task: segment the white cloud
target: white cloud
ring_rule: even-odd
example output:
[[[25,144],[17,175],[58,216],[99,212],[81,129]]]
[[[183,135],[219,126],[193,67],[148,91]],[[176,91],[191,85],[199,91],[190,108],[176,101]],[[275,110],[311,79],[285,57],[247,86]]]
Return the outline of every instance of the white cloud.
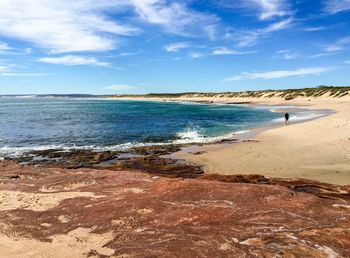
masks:
[[[345,46],[350,44],[350,37],[345,37],[336,41],[336,42],[325,47],[325,50],[328,52],[334,52],[343,50]]]
[[[132,56],[140,54],[140,51],[136,52],[123,52],[118,55],[119,56]]]
[[[331,70],[334,68],[326,67],[312,67],[310,68],[303,68],[295,70],[283,70],[277,71],[259,72],[253,73],[245,72],[240,75],[230,77],[230,78],[226,79],[226,81],[248,80],[261,79],[267,80],[270,79],[275,79],[289,77],[301,76],[312,75],[318,75]]]
[[[212,41],[217,39],[218,29],[218,28],[217,24],[212,23],[214,24],[209,24],[203,27],[204,32],[208,35],[209,39],[212,40]]]
[[[167,45],[164,47],[166,51],[171,52],[177,52],[181,49],[184,49],[189,47],[190,46],[189,43],[185,42],[177,42],[179,43],[174,43]]]
[[[9,72],[13,67],[17,67],[17,65],[15,64],[11,64],[3,63],[1,64],[0,65],[0,73]]]
[[[309,32],[320,31],[325,30],[328,28],[325,26],[317,26],[315,27],[306,27],[301,30],[304,31]]]
[[[291,8],[288,0],[221,0],[220,3],[222,6],[230,8],[239,8],[256,12],[260,20],[265,20],[270,19],[275,17],[279,17],[288,16],[292,14]]]
[[[281,17],[283,16],[290,15],[291,13],[289,6],[288,1],[282,0],[255,0],[252,2],[255,2],[261,8],[261,12],[260,19],[264,20],[273,17],[277,16]]]
[[[0,41],[0,51],[9,50],[13,49],[6,43]]]
[[[261,30],[262,33],[266,33],[273,32],[277,31],[282,30],[290,26],[293,21],[293,18],[290,18],[277,22],[274,23]]]
[[[236,76],[232,76],[224,80],[227,81],[238,81],[243,79],[243,76],[238,75]]]
[[[14,77],[30,77],[45,76],[49,74],[41,73],[11,73],[7,72],[5,73],[1,73],[1,76]]]
[[[251,46],[255,44],[259,39],[264,38],[270,35],[271,33],[286,29],[290,27],[293,23],[294,20],[291,16],[290,18],[277,22],[271,24],[264,28],[255,30],[247,31],[241,31],[237,33],[231,34],[227,34],[227,37],[229,37],[237,41],[238,41],[238,46],[243,47]]]
[[[32,48],[19,49],[15,49],[11,47],[5,43],[0,42],[0,54],[13,55],[27,55],[32,53]]]
[[[6,72],[9,68],[10,67],[6,66],[0,65],[0,74],[2,72]]]
[[[188,36],[193,34],[193,31],[203,31],[209,33],[206,35],[211,36],[212,32],[213,31],[207,32],[205,28],[208,28],[209,25],[215,24],[218,19],[215,15],[212,15],[196,11],[191,9],[186,5],[186,1],[180,1],[154,0],[130,0],[134,6],[136,11],[142,20],[148,23],[157,25],[161,26],[168,32]]]
[[[338,12],[350,11],[350,0],[326,0],[325,2],[325,6],[324,10],[326,13],[333,14],[340,13]]]
[[[330,45],[328,46],[324,49],[328,52],[334,52],[339,51],[343,49],[343,47],[339,45]]]
[[[102,11],[110,10],[114,7],[119,6],[118,1],[112,0],[108,2],[104,0],[100,1],[82,0],[69,1],[53,0],[25,0],[0,0],[0,35],[11,38],[16,38],[22,40],[27,41],[56,53],[84,51],[101,51],[113,49],[117,41],[106,35],[129,35],[135,33],[136,29],[130,26],[120,24],[104,15]]]
[[[277,55],[278,53],[282,58],[287,60],[294,59],[298,58],[298,54],[299,53],[288,50],[281,50],[277,51]]]
[[[203,57],[203,54],[198,52],[190,52],[188,55],[189,57],[193,59],[197,59]]]
[[[14,64],[2,64],[4,65],[0,65],[0,76],[13,77],[26,77],[43,76],[48,74],[40,73],[25,73],[13,72],[13,68],[16,67],[18,67],[18,65]]]
[[[119,84],[115,84],[113,85],[112,85],[105,87],[105,90],[123,91],[129,91],[133,90],[138,89],[138,87],[127,85]]]
[[[139,20],[138,24],[142,26],[141,22],[161,26],[167,32],[187,36],[192,36],[196,33],[200,32],[211,38],[216,34],[216,24],[220,19],[214,15],[197,11],[190,8],[187,1],[149,0],[76,0],[72,1],[52,0],[0,0],[0,35],[10,38],[19,39],[48,50],[53,53],[60,53],[90,51],[105,51],[114,49],[118,44],[121,36],[130,36],[141,31],[130,23],[136,24],[135,16]]]
[[[329,53],[317,53],[319,54],[314,54],[309,56],[308,58],[313,59],[314,58],[318,58],[326,56],[329,56],[331,54]]]
[[[92,57],[85,57],[81,56],[65,55],[67,56],[55,57],[46,57],[38,59],[38,61],[45,63],[71,66],[80,65],[88,65],[106,67],[111,66],[111,64],[106,62],[102,62]]]
[[[234,50],[224,47],[218,47],[213,50],[212,55],[242,55],[256,53],[256,51],[240,51]]]

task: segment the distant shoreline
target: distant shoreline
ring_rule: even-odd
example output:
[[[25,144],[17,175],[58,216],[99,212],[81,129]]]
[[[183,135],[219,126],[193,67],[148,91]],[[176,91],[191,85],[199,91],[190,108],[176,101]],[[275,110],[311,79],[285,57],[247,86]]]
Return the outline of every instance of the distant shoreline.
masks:
[[[219,98],[223,97],[232,98],[266,98],[279,97],[282,99],[289,100],[301,97],[319,97],[327,95],[335,98],[339,98],[350,95],[350,86],[318,86],[318,87],[286,89],[273,89],[248,91],[230,92],[197,92],[163,93],[132,94],[85,94],[83,93],[67,94],[0,94],[0,98],[3,97],[54,97],[77,98],[151,98],[175,99],[178,98],[191,98],[195,97],[200,98]]]

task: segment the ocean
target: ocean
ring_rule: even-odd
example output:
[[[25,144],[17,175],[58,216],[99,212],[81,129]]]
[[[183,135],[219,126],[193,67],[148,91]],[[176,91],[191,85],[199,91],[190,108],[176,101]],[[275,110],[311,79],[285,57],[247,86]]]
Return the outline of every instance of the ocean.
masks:
[[[284,116],[280,113],[273,112],[268,108],[256,108],[239,105],[207,104],[167,102],[83,99],[59,98],[8,98],[2,97],[0,101],[0,157],[17,155],[30,150],[40,150],[56,148],[68,149],[73,148],[80,148],[102,150],[124,150],[134,146],[166,144],[173,143],[198,143],[215,141],[245,132],[251,128],[262,126]]]

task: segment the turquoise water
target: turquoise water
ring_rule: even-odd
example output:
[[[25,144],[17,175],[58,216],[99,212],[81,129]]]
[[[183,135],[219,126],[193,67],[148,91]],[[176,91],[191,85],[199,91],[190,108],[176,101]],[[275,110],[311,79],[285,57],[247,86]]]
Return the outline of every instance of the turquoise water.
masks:
[[[235,105],[226,105],[133,101],[56,98],[0,98],[0,156],[12,155],[21,152],[33,149],[64,148],[124,149],[139,145],[150,144],[182,143],[193,142],[207,142],[227,137],[235,133],[239,133],[250,128],[260,126],[280,117],[281,114],[272,112],[266,108],[261,109]]]

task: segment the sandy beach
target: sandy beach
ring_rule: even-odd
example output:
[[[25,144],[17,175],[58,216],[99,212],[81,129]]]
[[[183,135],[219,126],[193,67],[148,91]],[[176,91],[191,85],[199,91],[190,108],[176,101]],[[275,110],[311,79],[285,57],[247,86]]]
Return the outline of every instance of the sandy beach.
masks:
[[[331,183],[345,185],[350,184],[350,98],[338,99],[326,98],[312,100],[300,99],[286,102],[276,99],[265,102],[255,99],[249,99],[248,101],[255,104],[282,105],[292,105],[304,107],[311,109],[331,109],[337,112],[331,115],[302,123],[294,124],[292,120],[289,125],[262,131],[249,142],[243,142],[236,144],[221,144],[199,147],[195,150],[206,152],[199,155],[194,155],[185,151],[177,153],[178,156],[194,163],[203,165],[207,173],[232,174],[250,174],[255,173],[273,177],[298,178],[306,178]],[[237,99],[232,101],[238,102],[243,100]]]
[[[179,152],[174,155],[195,164],[203,166],[205,173],[230,175],[239,174],[259,174],[270,177],[295,178],[305,178],[335,184],[346,185],[350,183],[350,97],[336,98],[328,96],[323,96],[318,98],[298,98],[287,101],[281,98],[232,98],[218,97],[198,98],[200,97],[170,99],[152,98],[152,100],[165,101],[188,101],[218,103],[249,103],[249,105],[293,106],[315,110],[321,110],[328,109],[336,112],[330,115],[301,123],[291,120],[289,126],[284,126],[282,121],[280,127],[263,130],[253,137],[249,141],[229,144],[224,143],[190,147]],[[280,117],[283,118],[283,112]]]

